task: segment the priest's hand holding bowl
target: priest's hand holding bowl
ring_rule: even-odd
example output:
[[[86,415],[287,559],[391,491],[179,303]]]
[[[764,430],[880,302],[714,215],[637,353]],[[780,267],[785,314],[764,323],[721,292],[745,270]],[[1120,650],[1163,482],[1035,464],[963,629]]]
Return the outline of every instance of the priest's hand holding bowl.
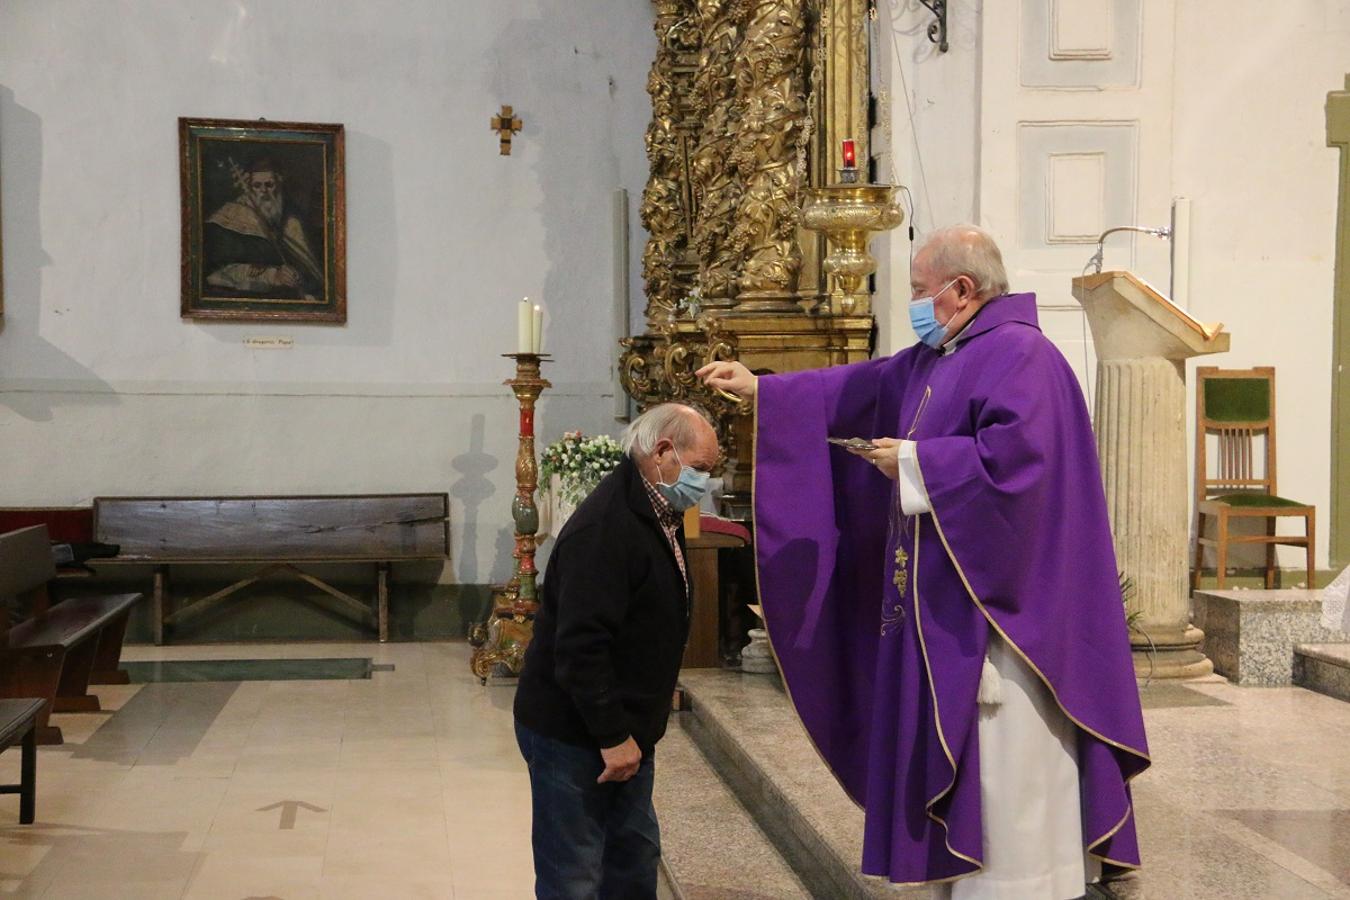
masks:
[[[865,460],[875,466],[880,472],[893,481],[897,479],[899,466],[898,451],[901,440],[894,438],[876,438],[871,441],[875,448],[871,450],[859,450],[849,449],[848,452]]]
[[[713,362],[702,367],[695,373],[710,388],[731,393],[745,401],[752,401],[756,395],[758,378],[742,362]]]

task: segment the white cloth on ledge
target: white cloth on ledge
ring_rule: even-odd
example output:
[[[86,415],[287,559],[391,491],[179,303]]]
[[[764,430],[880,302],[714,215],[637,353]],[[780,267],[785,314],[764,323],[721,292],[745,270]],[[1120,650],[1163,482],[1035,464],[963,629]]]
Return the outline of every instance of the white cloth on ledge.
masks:
[[[1322,592],[1321,626],[1327,629],[1350,633],[1350,567],[1346,567]]]

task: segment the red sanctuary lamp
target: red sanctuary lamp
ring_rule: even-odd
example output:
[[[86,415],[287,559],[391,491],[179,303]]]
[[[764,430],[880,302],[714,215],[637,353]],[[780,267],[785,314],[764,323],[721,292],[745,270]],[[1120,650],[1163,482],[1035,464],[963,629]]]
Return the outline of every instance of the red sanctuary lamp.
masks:
[[[842,166],[840,170],[840,179],[842,183],[850,184],[857,183],[858,177],[856,158],[856,147],[854,139],[843,139],[842,144]]]

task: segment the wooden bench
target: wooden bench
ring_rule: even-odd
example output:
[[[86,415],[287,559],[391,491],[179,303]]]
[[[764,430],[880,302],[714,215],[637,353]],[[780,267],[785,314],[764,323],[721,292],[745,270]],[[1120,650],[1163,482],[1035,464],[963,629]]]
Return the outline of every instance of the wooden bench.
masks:
[[[19,784],[0,784],[0,794],[18,793],[20,797],[20,824],[32,824],[35,819],[37,719],[46,702],[36,698],[16,698],[12,699],[0,699],[0,753],[17,743],[21,743],[21,771]]]
[[[119,669],[121,651],[131,609],[144,596],[138,593],[73,598],[52,604],[48,586],[56,574],[46,527],[36,526],[0,535],[0,595],[6,606],[0,619],[0,698],[41,698],[45,703],[36,720],[36,742],[53,745],[63,742],[60,729],[49,724],[49,713],[99,711],[99,697],[88,692],[90,684],[127,682],[127,674]]]
[[[110,563],[150,563],[155,565],[152,600],[154,643],[163,644],[167,629],[220,603],[231,595],[271,575],[288,571],[332,597],[340,611],[367,625],[373,620],[380,641],[387,641],[389,584],[392,562],[448,560],[450,551],[448,494],[422,494],[232,497],[103,497],[94,499],[94,537],[98,541],[121,546],[116,558],[90,561],[95,567]],[[245,564],[261,567],[228,587],[175,608],[169,592],[169,567],[182,564]],[[374,564],[376,580],[374,603],[369,604],[298,568],[303,564]]]

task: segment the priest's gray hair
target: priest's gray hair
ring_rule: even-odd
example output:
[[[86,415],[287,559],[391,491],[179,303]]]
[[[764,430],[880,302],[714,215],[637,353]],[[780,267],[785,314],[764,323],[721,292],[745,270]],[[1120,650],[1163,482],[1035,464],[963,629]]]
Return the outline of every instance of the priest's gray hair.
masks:
[[[697,418],[706,416],[693,407],[678,403],[664,403],[651,408],[634,419],[625,430],[620,441],[623,449],[629,456],[635,458],[651,454],[660,438],[669,438],[678,450],[692,447],[698,435]]]
[[[991,235],[979,227],[969,224],[959,224],[936,230],[924,238],[915,255],[928,254],[927,266],[943,281],[966,275],[974,281],[977,296],[982,300],[1008,294],[1009,285],[1001,253]]]

